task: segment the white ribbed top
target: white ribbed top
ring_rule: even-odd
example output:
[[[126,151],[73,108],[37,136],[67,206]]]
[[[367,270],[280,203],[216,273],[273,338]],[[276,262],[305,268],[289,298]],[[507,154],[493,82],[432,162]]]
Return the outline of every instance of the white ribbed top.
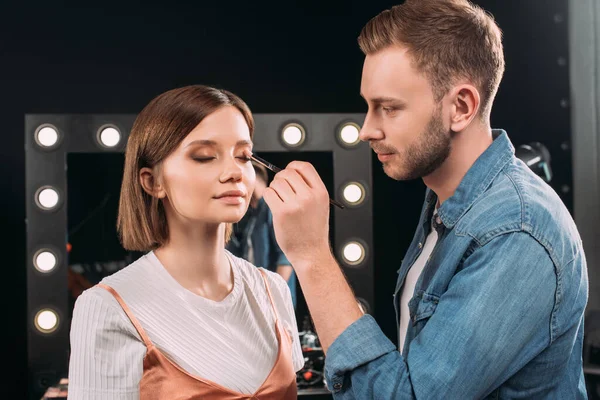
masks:
[[[437,205],[433,212],[431,232],[428,235],[424,244],[422,250],[421,254],[410,268],[405,279],[401,293],[400,306],[400,323],[398,333],[399,334],[398,345],[399,352],[402,353],[410,319],[410,312],[408,304],[413,297],[416,285],[438,241],[438,235],[433,223],[433,218],[437,218]]]
[[[118,292],[142,326],[151,340],[161,352],[189,373],[214,382],[238,392],[250,394],[255,392],[268,376],[276,360],[278,347],[275,331],[275,319],[262,276],[257,267],[225,250],[231,261],[234,277],[233,290],[224,300],[217,302],[199,296],[184,288],[167,272],[153,252],[148,253],[122,270],[101,281]],[[104,289],[93,286],[77,298],[74,309],[70,334],[71,350],[69,369],[69,399],[139,399],[139,385],[146,348],[134,327],[114,297]],[[292,354],[295,371],[300,370],[304,364],[290,292],[286,282],[277,274],[265,270],[280,320],[293,339]]]

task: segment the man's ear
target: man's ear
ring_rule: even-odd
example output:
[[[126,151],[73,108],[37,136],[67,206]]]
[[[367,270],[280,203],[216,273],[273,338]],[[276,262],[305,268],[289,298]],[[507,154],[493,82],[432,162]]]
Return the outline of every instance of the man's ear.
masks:
[[[161,199],[166,196],[166,192],[157,175],[156,171],[147,167],[145,167],[140,170],[139,177],[140,183],[145,192],[154,197]]]
[[[453,132],[460,132],[467,128],[479,112],[481,99],[478,89],[472,85],[468,84],[463,84],[453,88],[450,94],[450,98],[452,107],[451,123],[450,127]]]

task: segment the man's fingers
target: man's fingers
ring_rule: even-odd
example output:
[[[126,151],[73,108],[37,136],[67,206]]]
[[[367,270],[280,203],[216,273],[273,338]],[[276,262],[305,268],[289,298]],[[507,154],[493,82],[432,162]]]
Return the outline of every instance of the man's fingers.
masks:
[[[268,187],[264,190],[263,195],[263,197],[265,201],[269,207],[272,211],[275,210],[279,209],[283,204],[283,200],[281,199],[276,191],[269,187]]]
[[[279,179],[285,180],[290,186],[295,194],[302,197],[309,195],[311,189],[306,182],[298,172],[297,170],[293,169],[284,169],[275,176]]]
[[[292,187],[289,182],[285,179],[278,176],[276,176],[269,186],[270,188],[274,190],[283,202],[289,202],[293,201],[295,197],[295,193]]]
[[[307,162],[297,161],[293,161],[286,167],[294,170],[300,175],[310,188],[320,190],[326,190],[325,186],[321,178],[313,166],[313,165]]]

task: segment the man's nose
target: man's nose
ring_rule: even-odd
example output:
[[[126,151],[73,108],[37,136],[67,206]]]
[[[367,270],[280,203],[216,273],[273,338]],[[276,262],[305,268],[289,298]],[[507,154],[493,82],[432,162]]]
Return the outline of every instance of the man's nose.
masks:
[[[369,111],[366,116],[363,124],[359,134],[359,137],[361,141],[379,140],[383,138],[383,133],[379,126],[377,119],[372,116],[372,115]]]

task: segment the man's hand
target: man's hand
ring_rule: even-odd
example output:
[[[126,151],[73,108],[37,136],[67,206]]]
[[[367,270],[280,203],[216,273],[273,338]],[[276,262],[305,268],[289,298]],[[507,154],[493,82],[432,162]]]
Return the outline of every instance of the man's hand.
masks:
[[[363,315],[355,297],[335,259],[331,252],[329,244],[329,195],[321,179],[311,164],[295,161],[288,165],[286,169],[278,173],[265,191],[263,196],[273,214],[273,225],[277,242],[297,273],[299,281],[322,346],[325,353],[337,337],[351,324]]]
[[[263,196],[273,215],[273,224],[277,242],[288,259],[295,268],[301,268],[305,265],[310,265],[317,257],[330,253],[329,240],[329,195],[325,186],[318,174],[312,165],[305,162],[293,161],[283,170],[276,174],[269,187],[265,189]]]

